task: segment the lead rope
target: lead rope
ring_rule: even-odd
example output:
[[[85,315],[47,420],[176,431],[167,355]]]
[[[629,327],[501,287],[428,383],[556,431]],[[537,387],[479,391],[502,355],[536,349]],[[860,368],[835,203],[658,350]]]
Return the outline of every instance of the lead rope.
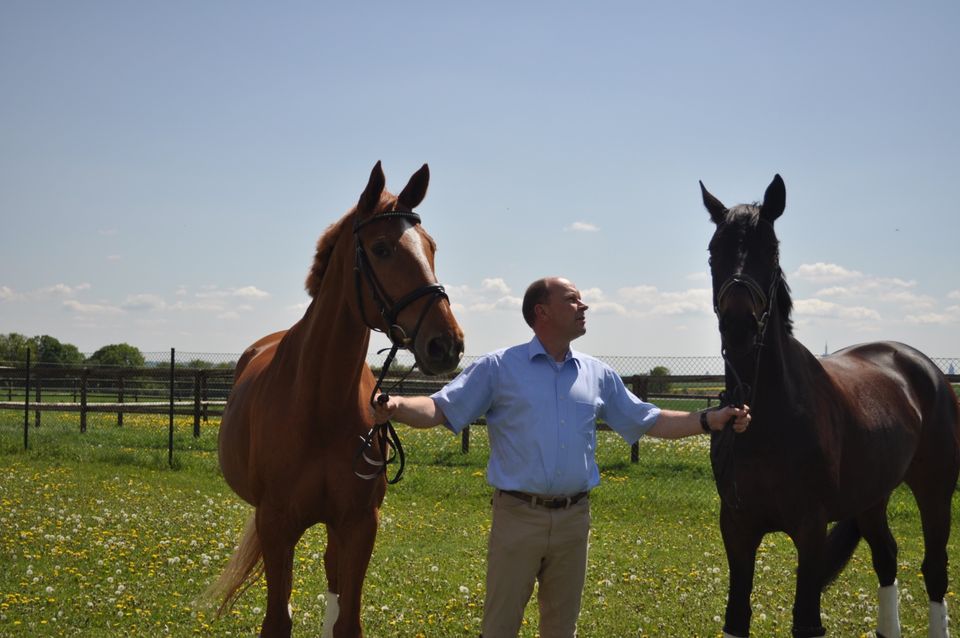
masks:
[[[722,348],[721,354],[727,370],[731,372],[737,384],[729,395],[725,390],[720,393],[718,398],[721,405],[735,405],[741,408],[745,405],[746,394],[749,394],[749,405],[753,408],[759,380],[759,368],[765,341],[765,336],[769,321],[770,309],[759,320],[759,331],[755,341],[756,355],[754,365],[753,386],[744,383],[727,356],[726,347]],[[732,427],[735,420],[732,416],[718,434],[716,461],[714,465],[714,478],[718,483],[722,477],[730,476],[733,489],[733,507],[738,510],[742,505],[739,495],[734,467],[736,463],[736,434]],[[770,296],[770,308],[776,295],[776,290],[772,285],[773,290]]]
[[[395,484],[401,480],[405,465],[405,454],[399,437],[391,421],[387,420],[383,423],[374,425],[366,435],[360,435],[361,443],[355,455],[353,465],[355,475],[365,480],[372,480],[382,473],[386,474],[386,466],[397,460],[399,464],[397,471],[393,478],[387,478],[388,484]],[[372,407],[375,400],[383,405],[389,400],[388,392],[380,392],[383,382],[400,346],[395,342],[385,360],[370,398],[369,402]],[[360,459],[377,468],[373,473],[360,473],[357,468]],[[376,442],[382,460],[372,459],[366,452]],[[410,374],[416,366],[415,364],[403,376],[391,385],[389,391],[395,390]]]

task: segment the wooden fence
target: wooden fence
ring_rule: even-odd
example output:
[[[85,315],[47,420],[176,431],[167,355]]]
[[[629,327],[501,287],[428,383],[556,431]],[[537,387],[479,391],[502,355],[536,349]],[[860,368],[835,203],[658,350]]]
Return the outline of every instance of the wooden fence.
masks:
[[[33,413],[34,427],[41,427],[43,412],[78,412],[80,433],[87,430],[87,415],[91,413],[116,413],[118,427],[123,425],[124,414],[167,414],[170,422],[169,451],[171,463],[173,451],[173,419],[175,415],[193,415],[193,435],[199,438],[201,425],[211,416],[221,416],[233,382],[233,369],[207,369],[187,368],[175,366],[175,354],[172,350],[170,366],[128,368],[87,366],[69,367],[30,366],[29,358],[25,367],[0,368],[0,410],[24,410],[24,448],[28,446],[30,413]],[[630,375],[622,379],[635,395],[646,401],[684,400],[701,402],[706,408],[718,401],[718,389],[724,385],[724,377],[716,375]],[[392,393],[403,395],[428,395],[438,390],[448,381],[449,377],[428,377],[416,372],[405,379],[386,379],[384,385]],[[461,450],[469,451],[470,426],[461,433]],[[639,445],[631,445],[631,462],[639,460]],[[954,386],[960,382],[960,374],[946,375]],[[482,419],[473,425],[486,425]],[[601,422],[600,429],[610,429]]]

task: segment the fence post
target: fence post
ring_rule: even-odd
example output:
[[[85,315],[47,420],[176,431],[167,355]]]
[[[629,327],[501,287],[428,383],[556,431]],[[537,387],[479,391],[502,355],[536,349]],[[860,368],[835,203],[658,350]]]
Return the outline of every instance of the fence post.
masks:
[[[200,435],[201,400],[201,370],[195,370],[194,375],[194,382],[193,386],[194,394],[194,427],[193,436],[198,439]]]
[[[80,404],[80,432],[85,434],[87,427],[87,406],[88,390],[89,368],[85,368],[81,371]]]
[[[173,465],[173,448],[174,426],[174,413],[175,391],[175,349],[171,347],[170,362],[170,385],[169,408],[169,421],[168,444],[168,463],[171,468]]]
[[[30,350],[28,345],[26,356],[25,381],[24,417],[24,450],[28,449],[29,415],[30,393],[30,369],[31,363]]]
[[[648,385],[649,377],[645,376],[635,376],[632,380],[632,392],[643,401],[648,401]],[[636,442],[631,445],[631,463],[639,463],[639,443]]]
[[[461,452],[465,454],[469,452],[470,425],[468,425],[462,430],[461,437]]]
[[[203,402],[202,405],[202,418],[204,423],[208,423],[208,408],[207,401],[209,401],[208,378],[206,371],[201,371],[201,398]]]
[[[39,405],[42,399],[41,391],[42,381],[41,383],[42,375],[38,372],[36,376],[35,403]],[[41,423],[41,410],[36,408],[34,416],[35,422],[35,427],[40,427]]]
[[[117,402],[123,405],[124,401],[124,378],[122,374],[118,374],[117,381],[118,379],[118,391]],[[123,427],[123,411],[121,407],[117,414],[117,423],[118,427]]]

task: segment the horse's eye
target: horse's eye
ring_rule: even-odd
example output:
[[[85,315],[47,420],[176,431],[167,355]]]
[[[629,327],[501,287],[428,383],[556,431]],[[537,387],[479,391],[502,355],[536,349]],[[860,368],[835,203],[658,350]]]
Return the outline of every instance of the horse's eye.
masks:
[[[391,251],[389,247],[386,242],[381,241],[373,244],[371,248],[371,252],[378,258],[383,258],[388,257]]]

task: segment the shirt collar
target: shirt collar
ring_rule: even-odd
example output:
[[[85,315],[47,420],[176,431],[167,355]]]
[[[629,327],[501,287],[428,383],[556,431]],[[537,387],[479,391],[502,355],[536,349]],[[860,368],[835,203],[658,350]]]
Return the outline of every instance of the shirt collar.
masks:
[[[554,361],[550,354],[546,351],[542,343],[536,335],[535,335],[528,344],[528,356],[531,361],[537,357],[542,356],[553,363]],[[568,360],[572,360],[576,362],[578,366],[580,365],[579,354],[569,347],[563,362],[554,362],[564,366]]]

